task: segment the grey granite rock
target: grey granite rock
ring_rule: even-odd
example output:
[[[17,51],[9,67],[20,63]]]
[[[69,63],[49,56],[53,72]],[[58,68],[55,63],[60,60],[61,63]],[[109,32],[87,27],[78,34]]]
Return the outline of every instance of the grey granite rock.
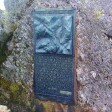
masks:
[[[79,24],[77,27],[77,40],[78,46],[77,44],[78,52],[77,75],[77,79],[80,84],[79,86],[78,95],[78,102],[80,105],[84,105],[89,104],[93,111],[98,112],[111,112],[112,110],[112,43],[107,37],[107,36],[103,33],[108,31],[108,29],[112,28],[112,1],[110,0],[107,1],[103,0],[71,0],[69,4],[65,2],[62,0],[48,0],[46,1],[42,0],[36,1],[38,0],[34,0],[28,8],[24,11],[24,15],[19,21],[19,25],[17,29],[14,33],[14,37],[13,41],[15,46],[12,53],[7,59],[7,60],[3,65],[2,71],[3,71],[2,75],[5,76],[11,80],[17,82],[23,81],[27,84],[28,84],[32,92],[31,86],[33,83],[34,62],[33,59],[33,43],[32,32],[31,23],[32,19],[31,15],[31,11],[44,8],[52,8],[61,7],[65,9],[65,8],[70,7],[76,7],[76,3],[78,7],[78,9],[77,7],[78,13]],[[18,8],[14,10],[21,11],[17,9],[21,9],[26,5],[22,2],[21,1],[22,5],[18,4],[18,2],[15,4],[21,7]],[[6,8],[10,10],[10,5],[9,4]],[[14,16],[15,19],[18,16]]]

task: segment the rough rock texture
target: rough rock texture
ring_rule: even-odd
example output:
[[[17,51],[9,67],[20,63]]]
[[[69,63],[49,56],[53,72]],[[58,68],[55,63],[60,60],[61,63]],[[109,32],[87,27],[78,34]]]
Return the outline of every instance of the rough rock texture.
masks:
[[[93,108],[93,110],[100,112],[100,111],[107,112],[111,112],[112,110],[112,43],[111,39],[109,40],[107,36],[103,33],[105,32],[112,28],[112,11],[110,7],[112,5],[112,1],[111,0],[106,3],[108,5],[105,5],[105,1],[103,0],[91,1],[87,0],[84,2],[79,2],[79,15],[80,20],[79,25],[77,29],[78,41],[79,41],[78,50],[78,57],[79,55],[78,61],[77,74],[77,78],[79,82],[82,85],[78,93],[79,93],[79,97],[80,101],[89,103]]]
[[[36,9],[47,8],[62,8],[66,9],[68,7],[72,7],[77,8],[78,14],[79,25],[77,27],[77,46],[78,50],[77,67],[78,94],[78,106],[75,107],[76,112],[111,112],[112,110],[112,40],[108,38],[105,34],[108,30],[112,29],[112,1],[110,0],[107,1],[103,0],[71,0],[70,2],[65,0],[46,0],[48,1],[42,0],[39,1],[35,0],[28,0],[30,1],[26,0],[19,0],[19,2],[16,1],[16,6],[22,6],[18,8],[14,7],[17,11],[18,13],[23,15],[19,18],[18,19],[17,14],[13,9],[13,7],[9,7],[12,5],[7,5],[7,1],[6,4],[6,9],[10,9],[10,13],[13,10],[16,14],[11,20],[18,23],[19,24],[17,28],[14,32],[14,35],[12,41],[13,50],[11,55],[7,58],[7,62],[3,63],[1,75],[10,80],[13,82],[19,83],[23,82],[30,88],[28,88],[31,93],[33,93],[32,89],[34,68],[33,55],[33,43],[31,23],[32,19],[30,15],[32,11]],[[73,112],[74,109],[70,107],[70,111],[68,112]],[[16,0],[11,0],[10,3],[14,2]],[[21,9],[21,13],[20,12]]]
[[[1,37],[3,30],[2,22],[3,14],[2,10],[0,10],[0,40],[1,38]]]
[[[6,9],[9,13],[9,17],[11,22],[16,22],[19,18],[20,20],[23,13],[25,10],[26,3],[30,1],[28,0],[17,0],[19,1],[15,0],[4,0],[4,2]]]

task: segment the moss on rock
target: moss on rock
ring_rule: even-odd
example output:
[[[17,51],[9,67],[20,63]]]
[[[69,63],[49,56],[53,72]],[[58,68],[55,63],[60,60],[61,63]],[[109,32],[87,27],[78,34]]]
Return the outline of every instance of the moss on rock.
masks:
[[[10,53],[9,51],[8,53],[8,48],[7,43],[11,40],[13,36],[13,32],[8,33],[4,32],[3,31],[2,37],[0,41],[0,65],[6,60]]]
[[[0,85],[1,89],[0,98],[0,103],[6,102],[3,104],[7,105],[11,103],[12,103],[26,107],[32,110],[34,110],[35,104],[39,104],[38,103],[34,98],[33,95],[29,94],[30,93],[27,85],[25,85],[21,83],[14,83],[10,81],[5,79],[5,78],[0,76]]]

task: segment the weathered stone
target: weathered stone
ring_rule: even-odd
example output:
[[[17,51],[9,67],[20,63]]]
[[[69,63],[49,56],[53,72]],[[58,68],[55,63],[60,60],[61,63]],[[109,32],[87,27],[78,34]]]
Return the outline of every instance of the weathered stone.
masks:
[[[77,27],[77,31],[78,45],[77,47],[79,52],[78,53],[77,75],[77,79],[81,86],[79,86],[78,93],[78,103],[82,108],[84,104],[85,105],[89,104],[90,110],[85,107],[82,109],[75,109],[79,112],[86,110],[88,110],[84,112],[94,112],[92,111],[99,112],[111,112],[112,110],[112,43],[107,37],[107,36],[103,33],[108,31],[108,29],[112,28],[112,1],[110,0],[107,1],[103,0],[71,0],[69,3],[65,1],[61,0],[46,0],[48,1],[40,0],[34,0],[30,5],[30,7],[26,8],[28,10],[24,10],[24,6],[26,6],[26,1],[23,3],[22,1],[22,6],[20,4],[17,6],[21,6],[15,10],[24,12],[22,16],[22,18],[14,20],[17,18],[17,14],[10,19],[13,21],[18,21],[19,19],[19,25],[14,33],[14,37],[13,40],[14,46],[12,54],[8,57],[6,63],[3,64],[3,66],[2,71],[3,71],[2,75],[8,79],[8,77],[11,81],[15,82],[19,82],[23,81],[24,83],[28,85],[30,91],[33,93],[32,87],[33,83],[34,64],[33,57],[33,45],[32,30],[31,23],[32,19],[31,15],[31,11],[39,9],[48,8],[59,8],[76,7],[77,2],[78,3],[77,7],[78,14],[79,24]],[[11,63],[11,64],[7,65],[7,61]],[[16,7],[18,3],[16,0]],[[7,6],[10,7],[11,5]]]

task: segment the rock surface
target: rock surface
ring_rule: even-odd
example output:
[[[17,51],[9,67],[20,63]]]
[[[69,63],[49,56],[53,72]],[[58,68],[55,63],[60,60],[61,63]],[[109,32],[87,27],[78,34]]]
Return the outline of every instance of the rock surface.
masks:
[[[2,10],[0,10],[0,38],[1,40],[1,36],[3,31],[3,26],[2,22],[3,14]]]
[[[108,31],[108,29],[112,29],[112,1],[110,0],[107,1],[103,0],[72,0],[69,2],[65,0],[46,0],[48,1],[42,0],[18,0],[20,1],[14,0],[5,0],[5,5],[8,12],[9,9],[10,21],[19,24],[14,32],[13,39],[12,38],[13,49],[12,54],[8,57],[6,62],[4,62],[1,69],[2,71],[1,75],[5,77],[7,79],[13,82],[19,83],[23,82],[29,87],[28,90],[30,91],[29,95],[30,97],[30,93],[33,93],[32,87],[33,83],[34,66],[33,55],[33,46],[32,29],[31,25],[32,21],[31,12],[34,10],[45,8],[61,8],[65,9],[68,7],[73,7],[77,9],[78,15],[79,24],[77,27],[77,46],[78,52],[77,61],[77,70],[78,92],[78,103],[79,107],[75,107],[76,111],[77,112],[111,112],[112,110],[112,41],[107,39],[109,38],[104,34],[104,33]],[[20,15],[20,17],[18,17],[18,12]],[[12,12],[16,14],[14,16]],[[29,99],[26,100],[29,101]],[[8,5],[11,4],[13,5]]]

